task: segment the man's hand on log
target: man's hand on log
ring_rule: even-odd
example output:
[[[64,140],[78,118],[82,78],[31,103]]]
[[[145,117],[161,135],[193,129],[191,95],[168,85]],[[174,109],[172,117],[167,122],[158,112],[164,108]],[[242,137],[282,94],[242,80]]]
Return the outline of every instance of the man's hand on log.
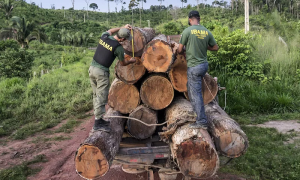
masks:
[[[127,24],[123,27],[131,30],[132,29],[131,25]]]

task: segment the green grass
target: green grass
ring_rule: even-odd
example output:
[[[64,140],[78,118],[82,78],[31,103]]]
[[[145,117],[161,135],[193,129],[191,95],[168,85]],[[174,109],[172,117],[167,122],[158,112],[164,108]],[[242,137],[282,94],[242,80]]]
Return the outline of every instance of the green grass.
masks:
[[[69,133],[73,132],[73,128],[78,126],[82,121],[71,119],[72,120],[68,120],[66,124],[63,124],[60,128],[55,131],[56,133],[60,132]]]
[[[261,124],[273,120],[273,121],[280,120],[295,120],[300,119],[300,113],[296,112],[298,113],[284,113],[280,114],[276,113],[272,114],[248,114],[234,115],[230,116],[237,121],[240,125]],[[300,121],[299,122],[300,124]]]
[[[71,139],[71,137],[69,136],[63,135],[58,136],[52,137],[50,138],[42,136],[39,136],[32,141],[34,143],[46,142],[53,141],[62,141]]]
[[[221,172],[234,174],[241,175],[246,175],[254,179],[270,179],[295,180],[299,179],[300,175],[300,153],[299,148],[295,148],[295,144],[285,144],[283,143],[295,134],[288,135],[284,135],[279,133],[274,129],[267,128],[247,127],[242,127],[248,137],[250,145],[248,151],[244,155],[240,157],[235,159],[225,167],[221,168]]]
[[[26,180],[28,176],[33,175],[37,173],[42,169],[38,168],[30,168],[30,165],[41,162],[45,162],[48,160],[46,160],[44,155],[37,155],[33,160],[26,162],[25,162],[20,165],[15,166],[7,169],[3,170],[0,171],[0,180]]]

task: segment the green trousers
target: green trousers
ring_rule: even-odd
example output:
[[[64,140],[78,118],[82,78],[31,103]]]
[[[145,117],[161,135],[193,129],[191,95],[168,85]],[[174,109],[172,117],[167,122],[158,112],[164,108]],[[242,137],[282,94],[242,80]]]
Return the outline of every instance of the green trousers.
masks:
[[[105,113],[105,105],[107,104],[108,100],[108,95],[110,83],[109,78],[109,72],[106,71],[97,67],[91,66],[90,65],[89,72],[90,81],[93,91],[93,102],[95,119],[100,119]]]

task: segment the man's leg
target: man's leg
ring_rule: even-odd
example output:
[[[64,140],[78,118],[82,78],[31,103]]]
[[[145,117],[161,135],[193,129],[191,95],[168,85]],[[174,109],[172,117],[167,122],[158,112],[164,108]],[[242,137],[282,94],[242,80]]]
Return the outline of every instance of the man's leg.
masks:
[[[105,113],[105,104],[106,106],[108,100],[109,82],[109,73],[103,70],[96,67],[95,67],[90,66],[89,73],[91,85],[93,89],[93,102],[95,119],[95,123],[93,129],[94,130],[101,130],[109,132],[110,131],[109,122],[103,120],[102,118]]]
[[[188,83],[187,85],[189,98],[193,107],[193,108],[197,115],[196,123],[191,124],[190,127],[193,128],[202,128],[206,129],[208,124],[205,112],[202,94],[202,79],[207,71],[208,67],[208,63],[204,63],[194,67],[188,68]]]

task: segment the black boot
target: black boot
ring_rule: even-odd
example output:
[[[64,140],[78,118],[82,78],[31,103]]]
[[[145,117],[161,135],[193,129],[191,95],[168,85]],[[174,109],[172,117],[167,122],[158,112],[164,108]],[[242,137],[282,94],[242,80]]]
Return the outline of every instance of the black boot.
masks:
[[[108,122],[104,120],[101,118],[99,119],[95,119],[95,123],[93,127],[93,131],[101,131],[110,132],[111,130],[110,126],[110,122]]]

